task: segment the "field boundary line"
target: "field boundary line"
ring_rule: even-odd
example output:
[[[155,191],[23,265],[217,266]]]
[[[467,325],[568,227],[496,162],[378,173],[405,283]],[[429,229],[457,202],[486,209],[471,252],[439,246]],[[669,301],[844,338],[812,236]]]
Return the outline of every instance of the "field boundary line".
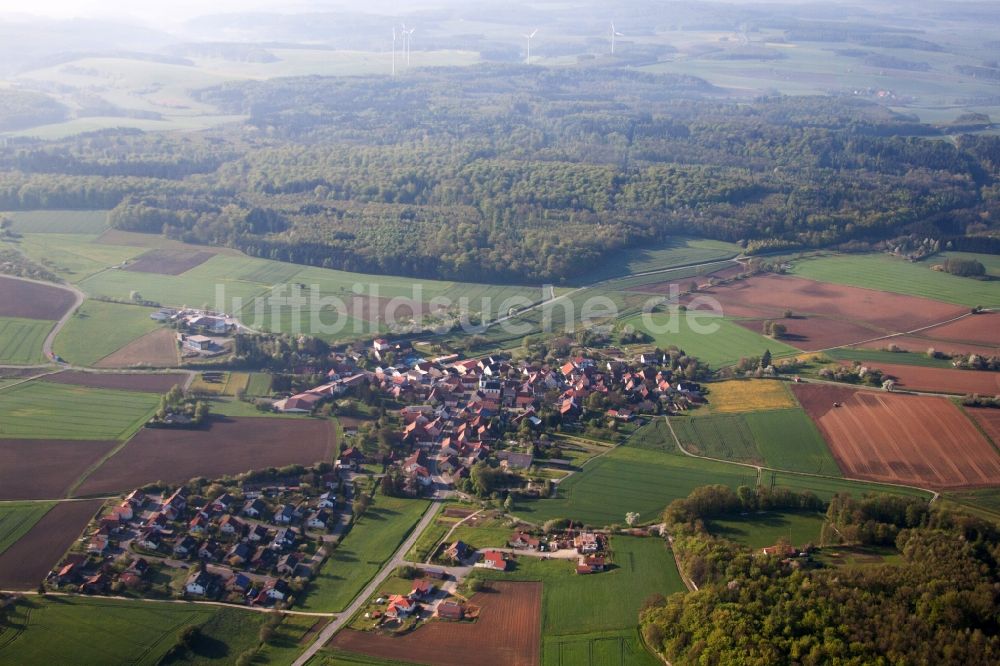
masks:
[[[825,479],[855,483],[903,488],[915,490],[932,495],[929,503],[936,501],[941,495],[939,491],[914,485],[888,482],[856,479],[848,477],[838,477],[821,474],[788,470],[762,465],[760,466],[693,454],[684,449],[673,430],[668,417],[664,416],[667,421],[669,429],[679,449],[689,457],[738,466],[756,468],[758,473],[758,486],[763,472],[773,472],[790,475]]]

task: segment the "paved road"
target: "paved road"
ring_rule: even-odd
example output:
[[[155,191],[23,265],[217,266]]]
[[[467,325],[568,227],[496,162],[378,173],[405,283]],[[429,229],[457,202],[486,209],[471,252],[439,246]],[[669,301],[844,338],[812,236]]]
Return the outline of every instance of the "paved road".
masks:
[[[292,666],[304,666],[338,631],[344,627],[363,605],[378,589],[389,576],[398,567],[406,564],[405,554],[411,549],[423,532],[436,517],[439,500],[434,500],[428,507],[420,521],[390,559],[348,607],[324,628],[307,650],[300,655]]]

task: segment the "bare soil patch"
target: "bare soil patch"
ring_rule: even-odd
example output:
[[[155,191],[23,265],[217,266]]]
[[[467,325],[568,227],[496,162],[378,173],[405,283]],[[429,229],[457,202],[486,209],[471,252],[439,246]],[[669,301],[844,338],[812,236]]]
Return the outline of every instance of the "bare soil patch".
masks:
[[[902,389],[961,394],[979,393],[992,395],[1000,393],[1000,372],[995,372],[925,367],[916,366],[873,363],[873,365],[894,378]]]
[[[58,320],[75,304],[75,297],[73,293],[60,288],[18,280],[0,275],[0,316],[45,320]]]
[[[929,329],[921,332],[921,336],[959,343],[972,343],[995,348],[1000,347],[1000,311],[973,315],[951,323]]]
[[[949,340],[944,340],[915,336],[900,336],[874,341],[856,345],[860,348],[882,350],[892,345],[911,352],[924,353],[931,347],[940,352],[954,355],[979,354],[988,356],[1000,354],[1000,348],[987,346],[970,344]]]
[[[814,384],[792,386],[802,405],[818,425],[844,474],[849,477],[935,488],[981,487],[1000,483],[1000,457],[991,445],[957,407],[945,398],[901,395]]]
[[[396,659],[439,666],[466,666],[473,663],[482,666],[534,666],[540,663],[542,583],[522,582],[492,582],[490,590],[478,593],[470,601],[481,608],[479,619],[474,622],[448,622],[435,620],[402,637],[394,637],[349,629],[341,632],[329,643],[331,647],[385,659]]]
[[[1000,409],[984,408],[966,408],[967,411],[992,440],[996,444],[1000,447]]]
[[[0,555],[0,589],[13,590],[34,590],[77,538],[102,504],[102,500],[63,502],[56,505],[17,542]]]
[[[796,317],[788,319],[780,319],[781,323],[786,326],[787,332],[781,341],[804,351],[811,352],[843,346],[845,340],[859,342],[885,335],[881,331],[851,321],[821,317]],[[735,323],[756,333],[761,333],[765,319],[736,320]]]
[[[165,393],[176,385],[183,386],[187,379],[186,375],[177,373],[171,374],[138,374],[96,373],[77,371],[66,371],[46,376],[42,379],[47,382],[108,389],[158,393]]]
[[[143,254],[125,268],[126,271],[172,275],[179,275],[200,265],[214,256],[214,253],[206,251],[195,251],[179,249],[154,249]]]
[[[234,418],[215,416],[207,427],[196,429],[143,429],[124,448],[95,471],[76,492],[80,496],[124,491],[155,481],[178,483],[200,476],[211,478],[265,468],[330,461],[336,450],[336,439],[331,421],[318,419]]]
[[[179,364],[178,351],[175,333],[171,329],[163,328],[154,330],[131,342],[125,346],[94,364],[94,368],[123,368],[140,366],[153,367],[174,367]]]
[[[0,444],[0,500],[25,500],[56,499],[64,497],[72,484],[88,469],[115,447],[119,443],[114,441],[1,439]]]
[[[916,297],[906,296],[847,286],[822,283],[797,277],[768,274],[701,291],[701,295],[710,296],[719,302],[727,316],[760,319],[781,319],[786,310],[790,310],[796,315],[813,316],[843,320],[889,333],[905,332],[967,313],[967,308]],[[849,338],[838,342],[842,345],[861,341]],[[782,322],[794,325],[795,319]]]

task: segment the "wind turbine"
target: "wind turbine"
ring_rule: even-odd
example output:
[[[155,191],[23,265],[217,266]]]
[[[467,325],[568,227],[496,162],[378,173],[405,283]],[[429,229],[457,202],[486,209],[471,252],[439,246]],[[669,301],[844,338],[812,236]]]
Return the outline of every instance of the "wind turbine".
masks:
[[[615,38],[618,36],[625,36],[621,33],[616,31],[615,26],[613,20],[610,25],[611,49],[611,55],[614,55],[615,51]]]
[[[537,34],[538,30],[537,28],[529,34],[523,34],[527,41],[527,53],[526,64],[530,65],[530,58],[531,54],[530,50],[532,38]]]
[[[411,37],[416,28],[410,28],[406,33],[406,64],[409,69],[410,64],[411,42]]]
[[[395,52],[397,36],[396,29],[393,25],[392,32],[392,76],[396,76],[396,63]]]

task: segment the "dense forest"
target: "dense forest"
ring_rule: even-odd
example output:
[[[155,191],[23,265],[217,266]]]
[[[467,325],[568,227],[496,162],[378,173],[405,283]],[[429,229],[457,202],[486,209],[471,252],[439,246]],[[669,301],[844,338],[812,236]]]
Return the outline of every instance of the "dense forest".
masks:
[[[122,130],[90,134],[55,142],[14,141],[0,156],[0,209],[110,208],[115,227],[240,248],[252,255],[343,269],[453,279],[512,282],[573,280],[611,252],[688,233],[742,243],[748,252],[875,241],[907,234],[965,242],[964,249],[989,249],[1000,209],[1000,137],[965,135],[953,143],[937,136],[945,131],[851,97],[730,99],[700,79],[597,68],[548,69],[485,64],[481,67],[422,70],[403,77],[312,77],[231,83],[199,92],[199,98],[226,113],[247,115],[245,124],[200,133],[154,134]]]
[[[696,591],[649,599],[640,617],[645,640],[677,666],[688,664],[996,664],[1000,658],[1000,532],[992,523],[929,505],[923,499],[876,495],[860,499],[838,496],[828,505],[824,538],[853,544],[891,546],[898,548],[900,563],[827,566],[812,558],[766,555],[709,534],[705,526],[711,517],[763,507],[815,507],[814,496],[780,492],[778,498],[742,487],[737,493],[721,485],[696,490],[689,498],[672,503],[664,515],[681,568],[700,588]]]

